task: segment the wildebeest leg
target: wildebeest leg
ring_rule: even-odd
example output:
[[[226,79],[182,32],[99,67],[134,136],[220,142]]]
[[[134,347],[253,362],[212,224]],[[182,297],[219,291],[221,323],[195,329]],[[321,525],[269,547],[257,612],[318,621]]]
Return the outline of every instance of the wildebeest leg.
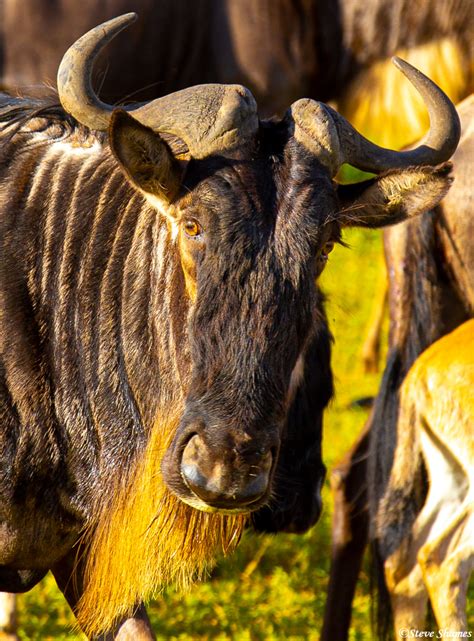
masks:
[[[469,438],[471,422],[467,409],[465,416],[456,416],[456,429],[444,428],[447,422],[439,419],[439,413],[433,412],[439,424],[432,429],[425,416],[419,418],[421,447],[429,479],[429,489],[427,498],[412,528],[417,561],[425,583],[439,627],[454,630],[466,630],[466,595],[470,573],[474,565],[474,545],[472,538],[474,523],[471,470],[472,450]],[[424,397],[422,405],[426,405]]]
[[[368,517],[366,475],[366,466],[369,443],[369,432],[370,426],[368,422],[355,444],[340,463],[333,470],[330,478],[334,501],[334,509],[332,529],[332,557],[327,600],[321,637],[321,641],[344,641],[348,638],[353,598],[368,534]]]
[[[455,630],[467,630],[466,607],[466,601],[469,578],[474,566],[474,544],[472,538],[474,523],[473,507],[472,502],[463,507],[460,512],[451,519],[441,533],[432,541],[427,542],[419,552],[418,559],[421,566],[433,609],[439,628]]]
[[[367,324],[364,343],[362,347],[362,356],[364,372],[369,373],[377,372],[379,369],[380,349],[382,325],[384,318],[387,305],[388,295],[388,286],[386,273],[384,268],[383,279],[377,285],[377,289],[369,320]]]
[[[439,627],[457,630],[467,629],[465,616],[466,594],[469,575],[474,562],[474,551],[472,541],[472,503],[463,505],[459,498],[459,487],[467,486],[459,465],[451,465],[455,458],[446,454],[446,448],[440,448],[440,441],[423,434],[423,449],[430,479],[430,485],[427,498],[411,529],[384,564],[386,582],[391,598],[396,636],[401,628],[422,628],[425,618],[427,600],[429,595]]]
[[[402,628],[422,628],[425,618],[428,593],[439,628],[458,630],[467,630],[466,614],[466,595],[470,573],[474,565],[474,551],[472,541],[472,504],[456,508],[456,499],[455,488],[449,487],[449,479],[444,478],[448,491],[446,495],[452,497],[449,506],[444,505],[445,496],[437,493],[431,487],[426,501],[412,528],[412,533],[404,539],[393,554],[386,560],[384,565],[387,588],[390,594],[394,618],[395,634]],[[454,502],[454,514],[451,508]]]
[[[393,615],[395,635],[398,639],[401,629],[422,629],[425,620],[428,595],[423,579],[421,568],[417,561],[417,551],[420,545],[415,541],[404,541],[396,551],[386,560],[384,565],[386,585],[389,592]]]
[[[52,572],[59,587],[74,612],[83,590],[83,563],[79,560],[80,556],[76,550],[73,551],[52,568]],[[132,616],[122,620],[116,625],[114,629],[94,638],[94,641],[155,641],[156,637],[153,631],[144,605],[140,603]]]
[[[0,592],[0,641],[18,641],[18,637],[16,634],[16,595],[11,593]]]

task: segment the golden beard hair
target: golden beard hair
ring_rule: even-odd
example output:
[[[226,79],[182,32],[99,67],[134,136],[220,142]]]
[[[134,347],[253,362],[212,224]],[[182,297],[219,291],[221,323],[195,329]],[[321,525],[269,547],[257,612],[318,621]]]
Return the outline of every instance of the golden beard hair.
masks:
[[[358,131],[377,144],[394,149],[401,149],[416,142],[425,134],[429,126],[429,117],[422,100],[418,93],[388,58],[377,63],[361,73],[350,85],[343,98],[338,104],[339,112],[345,116]],[[419,69],[441,87],[449,97],[456,104],[473,91],[473,59],[468,59],[456,40],[445,38],[408,49],[400,49],[396,54]]]
[[[220,553],[227,554],[234,550],[240,539],[247,519],[246,515],[225,515],[201,512],[185,504],[168,490],[163,480],[160,468],[161,460],[175,432],[177,420],[158,420],[152,431],[146,450],[131,475],[127,475],[127,481],[120,484],[113,500],[106,506],[85,535],[87,555],[83,594],[78,604],[76,615],[79,625],[87,636],[91,637],[112,629],[119,620],[132,615],[138,603],[146,600],[171,583],[181,590],[186,590],[194,581],[203,577],[213,566]]]

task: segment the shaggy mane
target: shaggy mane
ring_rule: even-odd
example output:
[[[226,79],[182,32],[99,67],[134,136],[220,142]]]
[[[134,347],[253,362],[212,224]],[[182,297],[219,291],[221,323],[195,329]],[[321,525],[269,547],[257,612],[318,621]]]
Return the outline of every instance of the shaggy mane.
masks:
[[[17,97],[7,93],[0,92],[0,138],[2,147],[6,148],[16,135],[20,133],[28,135],[42,133],[43,137],[41,141],[42,144],[73,137],[76,146],[90,146],[93,141],[103,142],[106,135],[104,132],[94,132],[80,123],[62,108],[57,92],[50,89],[43,97]]]

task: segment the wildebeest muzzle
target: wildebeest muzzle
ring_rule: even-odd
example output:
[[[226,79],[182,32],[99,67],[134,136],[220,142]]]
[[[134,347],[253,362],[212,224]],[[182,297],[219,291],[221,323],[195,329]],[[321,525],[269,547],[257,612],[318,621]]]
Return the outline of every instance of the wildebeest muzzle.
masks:
[[[203,511],[248,512],[253,511],[265,504],[270,497],[273,472],[278,455],[279,441],[279,428],[267,429],[258,433],[233,428],[230,423],[218,425],[217,421],[206,420],[185,414],[173,442],[163,458],[162,467],[163,476],[170,489],[185,502]]]

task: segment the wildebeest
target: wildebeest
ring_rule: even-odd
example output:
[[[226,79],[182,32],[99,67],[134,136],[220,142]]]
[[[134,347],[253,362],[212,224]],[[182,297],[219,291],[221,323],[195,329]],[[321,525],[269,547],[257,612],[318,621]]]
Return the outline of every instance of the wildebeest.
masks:
[[[96,79],[102,95],[111,100],[123,100],[132,93],[135,100],[152,99],[192,85],[207,82],[238,83],[249,87],[264,115],[283,114],[288,104],[303,96],[321,100],[337,100],[341,112],[352,120],[363,133],[374,137],[379,144],[403,146],[417,140],[429,126],[423,106],[416,94],[400,82],[390,63],[390,57],[396,54],[406,59],[439,84],[455,103],[473,91],[472,68],[472,48],[473,26],[470,0],[445,0],[440,8],[438,0],[369,0],[227,0],[159,0],[110,0],[106,3],[85,0],[79,4],[73,0],[57,0],[53,3],[43,0],[2,0],[0,4],[0,47],[4,52],[3,81],[6,87],[34,87],[46,81],[54,84],[58,65],[65,48],[83,33],[97,24],[126,11],[138,11],[143,19],[131,28],[128,38],[114,42],[98,61]]]
[[[408,0],[371,0],[368,4],[360,0],[342,0],[338,3],[342,28],[342,44],[337,76],[340,84],[338,91],[338,109],[345,115],[350,114],[351,122],[366,135],[380,144],[391,144],[401,148],[414,143],[424,134],[428,125],[426,114],[420,101],[410,88],[401,85],[387,62],[391,55],[397,54],[422,70],[445,90],[454,102],[459,102],[474,91],[472,41],[474,34],[474,24],[470,2],[463,0],[447,0],[441,4],[435,0],[423,0],[414,4]]]
[[[474,499],[473,495],[474,445],[472,430],[474,423],[474,320],[470,320],[434,343],[416,361],[401,386],[394,457],[387,486],[379,504],[375,527],[380,517],[382,529],[381,538],[387,540],[387,522],[392,530],[384,562],[385,576],[391,600],[396,634],[403,629],[424,629],[428,597],[440,630],[467,631],[466,601],[469,578],[474,566]],[[428,492],[421,511],[414,509],[414,497],[419,491],[420,466],[423,462],[427,474]]]
[[[351,603],[363,553],[367,543],[369,520],[374,521],[378,512],[378,500],[384,491],[393,458],[398,409],[398,391],[409,369],[419,355],[432,343],[474,315],[474,251],[471,240],[474,235],[472,173],[472,155],[474,112],[474,95],[458,105],[462,128],[462,137],[453,159],[455,181],[451,190],[435,211],[384,231],[384,241],[389,283],[390,331],[387,363],[373,412],[356,444],[332,474],[333,489],[336,495],[333,537],[333,559],[322,639],[341,641],[347,639],[351,610]],[[393,530],[388,522],[382,528],[382,518],[378,517],[379,524],[376,540],[376,554],[381,555],[381,565],[386,556]],[[390,629],[387,612],[382,608],[380,628]],[[367,481],[368,455],[371,471]],[[370,446],[369,432],[374,435]],[[369,507],[367,491],[372,499]]]
[[[90,87],[90,73],[96,53],[134,17],[128,14],[101,25],[81,38],[64,56],[57,78],[62,109],[38,99],[3,98],[1,103],[2,393],[1,547],[0,589],[12,591],[28,590],[50,569],[88,634],[143,626],[145,639],[151,634],[140,601],[165,582],[187,583],[213,559],[219,548],[233,548],[250,513],[256,529],[304,531],[318,519],[324,470],[320,450],[322,412],[331,395],[330,336],[316,279],[344,225],[379,227],[406,219],[434,206],[450,188],[450,165],[445,163],[457,146],[460,125],[453,105],[432,82],[400,59],[397,64],[426,99],[433,123],[425,144],[409,152],[398,153],[370,144],[330,107],[307,99],[296,101],[280,121],[259,121],[253,96],[242,86],[200,85],[124,111],[100,102]],[[356,185],[337,187],[332,179],[344,161],[381,176]]]

